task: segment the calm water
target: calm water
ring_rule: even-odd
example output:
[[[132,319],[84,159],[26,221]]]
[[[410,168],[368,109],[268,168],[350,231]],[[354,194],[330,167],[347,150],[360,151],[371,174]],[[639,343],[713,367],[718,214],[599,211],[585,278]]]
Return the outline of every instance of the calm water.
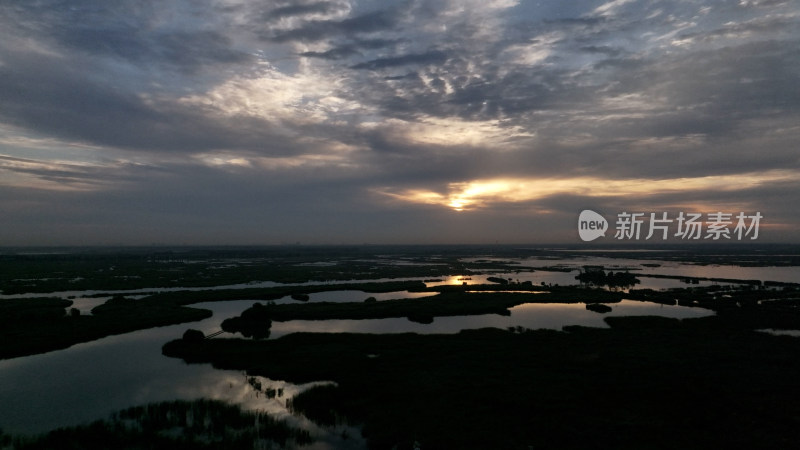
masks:
[[[384,293],[368,293],[364,291],[352,290],[344,290],[340,291],[332,291],[315,293],[309,294],[309,302],[361,302],[370,297],[374,297],[378,301],[382,301],[394,299],[419,298],[435,295],[435,292],[419,292],[399,291]],[[106,302],[110,297],[78,297],[71,299],[73,303],[68,309],[73,307],[80,310],[82,314],[91,315],[91,309]],[[273,301],[276,303],[282,304],[291,303],[299,303],[299,301],[292,299],[290,295]],[[145,297],[143,296],[133,296],[128,295],[129,298]],[[250,306],[255,301],[248,301]]]
[[[237,315],[255,302],[242,301],[203,303],[194,306],[213,310],[214,316],[203,321],[151,329],[110,337],[45,354],[0,361],[0,426],[7,432],[42,432],[61,426],[75,425],[106,417],[109,413],[135,405],[166,400],[208,398],[226,400],[251,409],[262,409],[280,416],[286,416],[311,429],[316,429],[314,425],[290,415],[285,408],[285,400],[305,388],[278,380],[260,379],[262,386],[285,389],[283,398],[267,399],[255,392],[241,372],[214,369],[209,365],[187,365],[180,360],[161,356],[161,346],[166,342],[180,337],[187,328],[199,329],[208,334],[217,331],[222,320]],[[422,333],[455,333],[463,329],[489,327],[514,327],[559,329],[565,325],[605,327],[604,316],[655,315],[679,318],[698,317],[711,314],[709,310],[627,301],[611,305],[612,313],[600,314],[586,310],[584,304],[526,304],[511,308],[511,316],[487,315],[436,318],[432,324],[424,325],[404,319],[305,321],[273,322],[272,339],[295,331],[387,333],[411,332]],[[517,281],[565,285],[577,284],[575,278],[581,265],[603,265],[610,269],[636,268],[646,273],[686,276],[793,281],[800,281],[800,267],[760,267],[704,266],[658,261],[663,266],[651,268],[640,265],[651,261],[588,257],[557,260],[520,260],[521,269],[559,265],[573,269],[569,272],[542,271],[494,274]],[[396,298],[417,298],[421,301],[432,293],[412,293],[405,291],[378,294],[359,291],[333,291],[310,294],[310,301],[359,302],[371,296],[380,301]],[[85,313],[107,299],[84,298],[94,292],[81,291],[58,294],[77,296],[74,305]],[[491,275],[449,276],[434,284],[481,284]],[[687,286],[678,280],[643,278],[639,287],[662,288]],[[279,283],[259,282],[218,288],[275,286]],[[354,438],[359,433],[350,431],[348,445],[363,446],[363,441]],[[131,293],[171,290],[167,289],[142,289]],[[326,434],[328,440],[335,440],[338,431]],[[286,296],[279,303],[299,303]]]
[[[213,369],[209,364],[187,365],[180,360],[161,356],[161,346],[166,342],[180,337],[187,328],[199,329],[208,334],[219,330],[219,322],[233,316],[252,305],[253,301],[223,302],[201,303],[194,306],[213,310],[214,316],[203,321],[145,330],[105,338],[45,354],[0,361],[0,423],[6,432],[41,432],[57,427],[83,423],[107,416],[111,412],[135,405],[166,400],[208,398],[226,400],[253,409],[263,409],[281,416],[289,416],[285,408],[285,400],[303,388],[282,381],[262,379],[262,385],[285,389],[283,398],[269,400],[257,395],[241,372]],[[308,321],[273,322],[272,338],[296,331],[386,333],[405,332],[430,333],[454,333],[467,328],[522,326],[528,328],[559,328],[571,324],[604,327],[603,315],[586,310],[583,304],[527,304],[511,308],[511,316],[487,315],[436,318],[433,324],[425,325],[402,319]],[[614,310],[607,315],[629,315],[656,314],[671,317],[697,317],[710,314],[709,310],[624,301],[611,306]]]
[[[60,426],[73,425],[102,418],[114,411],[135,405],[166,400],[207,398],[228,400],[250,408],[264,409],[279,415],[287,415],[284,401],[305,387],[279,381],[262,379],[262,385],[284,389],[284,398],[267,400],[263,395],[257,396],[241,372],[213,369],[209,364],[187,365],[180,360],[161,356],[161,346],[166,342],[180,337],[187,328],[196,328],[208,333],[218,330],[221,319],[237,315],[253,301],[236,301],[197,305],[214,311],[214,317],[199,322],[149,329],[105,338],[66,349],[39,355],[0,361],[0,424],[6,432],[41,432]]]
[[[520,265],[531,268],[553,266],[560,266],[578,269],[583,265],[602,265],[608,270],[630,269],[640,273],[679,276],[717,278],[788,282],[800,282],[800,266],[758,267],[744,267],[732,265],[721,265],[715,264],[701,265],[659,260],[647,260],[586,256],[555,259],[526,259],[520,261]],[[647,264],[651,263],[660,264],[659,268],[642,266],[643,263]],[[643,284],[646,279],[642,279]]]
[[[576,268],[567,272],[537,270],[533,272],[510,272],[485,275],[464,275],[445,277],[442,282],[430,283],[425,283],[429,286],[438,285],[485,284],[493,284],[486,279],[493,276],[509,279],[513,282],[521,282],[530,281],[535,285],[552,285],[567,286],[580,284],[575,278],[581,271]],[[635,285],[633,289],[660,289],[681,288],[691,286],[699,287],[699,286],[722,285],[731,283],[725,283],[706,281],[701,281],[697,284],[687,284],[678,279],[640,277],[640,283]],[[610,267],[606,269],[617,271],[622,269]],[[641,273],[660,273],[658,272],[646,272],[642,270]]]
[[[418,298],[428,297],[437,294],[434,292],[419,292],[399,291],[384,293],[368,293],[364,291],[352,290],[343,290],[341,291],[335,291],[321,292],[308,294],[310,302],[362,302],[368,298],[372,297],[379,301],[383,301],[395,299]],[[291,296],[287,296],[275,301],[277,303],[299,303],[298,301],[291,298]]]
[[[534,269],[536,272],[507,272],[485,275],[469,275],[444,277],[443,282],[433,283],[425,283],[429,286],[441,284],[470,284],[487,283],[487,276],[499,276],[517,281],[530,281],[536,284],[578,285],[575,277],[583,265],[602,265],[608,270],[630,270],[636,273],[665,275],[686,277],[727,278],[733,279],[790,282],[800,282],[800,266],[760,267],[743,267],[731,265],[699,265],[670,261],[599,257],[589,256],[549,259],[496,259],[500,261],[513,261],[519,263],[520,270]],[[143,295],[158,292],[191,291],[274,287],[279,286],[302,286],[323,284],[321,282],[310,282],[294,284],[279,283],[271,281],[255,281],[248,283],[203,287],[148,288],[129,290],[109,291],[105,290],[67,291],[43,294],[39,293],[27,294],[0,294],[0,300],[6,298],[25,298],[47,296],[56,296],[66,298],[70,296],[80,298],[103,293]],[[642,277],[636,288],[664,289],[688,286],[677,279],[661,279]],[[324,284],[334,284],[397,281],[424,281],[425,277],[400,278],[362,279],[327,281]],[[535,270],[542,267],[562,267],[571,271],[562,272]],[[697,286],[704,286],[724,283],[701,281]],[[368,294],[367,296],[375,296],[378,300],[387,299],[383,294]],[[659,263],[660,267],[646,267],[641,264]],[[477,260],[491,260],[495,258],[469,258],[464,261]],[[461,282],[460,278],[472,278]]]
[[[608,327],[603,318],[609,316],[655,315],[674,318],[691,318],[711,315],[714,313],[706,309],[664,305],[646,302],[625,300],[616,304],[609,304],[612,308],[612,313],[600,314],[587,310],[584,304],[524,304],[510,308],[511,316],[502,316],[494,314],[450,317],[436,317],[431,325],[416,323],[404,318],[358,320],[337,320],[311,321],[299,320],[284,322],[273,322],[271,338],[276,338],[294,332],[346,332],[369,333],[399,333],[410,332],[422,334],[457,333],[462,330],[489,327],[505,328],[519,326],[532,329],[554,329],[558,330],[567,325],[579,325],[604,328]]]

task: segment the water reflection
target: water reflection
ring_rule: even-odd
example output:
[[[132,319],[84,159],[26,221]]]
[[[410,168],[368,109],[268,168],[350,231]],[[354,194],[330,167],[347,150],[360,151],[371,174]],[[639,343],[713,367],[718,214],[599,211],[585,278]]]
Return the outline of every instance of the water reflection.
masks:
[[[0,423],[7,432],[43,432],[55,427],[79,424],[105,417],[111,412],[135,405],[168,400],[207,398],[224,400],[286,416],[285,400],[304,388],[277,380],[258,379],[262,387],[283,390],[284,396],[271,398],[255,391],[244,375],[239,372],[213,369],[210,365],[188,365],[179,360],[162,356],[161,347],[164,342],[180,337],[187,328],[198,329],[208,334],[218,331],[222,319],[235,316],[252,305],[253,301],[201,302],[195,307],[211,309],[215,314],[212,318],[197,322],[143,330],[76,345],[67,349],[39,355],[0,361]],[[296,331],[384,333],[414,332],[419,333],[456,333],[463,329],[489,327],[507,328],[512,327],[559,329],[565,325],[606,326],[602,319],[606,316],[585,310],[585,304],[525,304],[511,308],[511,316],[487,315],[436,318],[429,326],[404,319],[304,321],[273,322],[272,338]],[[680,318],[705,316],[712,313],[704,309],[626,301],[611,305],[613,310],[606,315],[657,315]]]
[[[575,276],[579,273],[577,269],[576,270],[565,272],[547,271],[525,272],[503,272],[487,274],[457,275],[438,278],[439,281],[427,281],[425,285],[429,287],[438,286],[454,285],[495,284],[487,279],[490,277],[498,277],[508,279],[512,282],[524,282],[529,281],[535,285],[539,286],[546,285],[574,285],[578,284]]]
[[[733,265],[722,265],[716,264],[702,265],[654,259],[650,260],[588,256],[574,257],[564,258],[540,259],[527,259],[519,260],[521,267],[533,268],[558,266],[572,268],[577,268],[583,265],[603,265],[607,270],[634,269],[641,273],[688,277],[715,278],[788,282],[800,282],[800,266],[762,266],[748,267]],[[642,266],[643,262],[657,264],[657,267]]]
[[[368,298],[372,297],[379,301],[383,301],[397,299],[420,298],[436,295],[436,292],[420,292],[398,291],[382,293],[370,293],[358,290],[342,290],[340,291],[329,291],[313,293],[308,294],[309,298],[308,302],[334,302],[338,303],[347,302],[362,302]],[[299,303],[290,296],[285,296],[274,302],[278,303]]]
[[[79,310],[82,315],[91,315],[91,310],[95,307],[103,304],[112,297],[103,297],[91,298],[82,297],[78,298],[71,299],[73,303],[68,309],[75,308]]]
[[[251,409],[262,409],[283,417],[289,417],[285,400],[306,386],[296,386],[279,380],[257,379],[264,389],[258,392],[241,372],[214,369],[209,365],[187,365],[177,359],[163,357],[160,350],[163,343],[180,337],[187,328],[196,328],[208,335],[217,331],[222,320],[237,315],[253,304],[253,300],[200,303],[192,306],[213,310],[214,317],[199,322],[151,329],[110,337],[45,354],[0,361],[0,424],[6,432],[42,432],[57,427],[89,422],[130,406],[166,400],[208,398],[230,401]],[[511,308],[511,316],[488,315],[435,318],[433,324],[425,325],[402,318],[388,319],[273,322],[271,337],[276,338],[294,331],[382,333],[456,333],[464,329],[490,327],[507,328],[511,327],[559,329],[566,325],[606,327],[603,318],[608,316],[651,315],[679,318],[703,317],[714,313],[703,309],[624,300],[611,306],[612,312],[600,314],[587,310],[584,304],[525,304]],[[522,269],[561,265],[570,270],[562,272],[542,270],[445,277],[428,285],[490,284],[488,276],[510,278],[513,283],[530,281],[535,285],[575,285],[579,267],[585,265],[603,265],[607,270],[636,269],[636,273],[699,277],[750,279],[792,282],[800,281],[800,267],[745,267],[712,265],[706,266],[658,261],[659,267],[642,266],[644,260],[587,257],[543,260],[520,260]],[[360,302],[371,296],[381,300],[405,298],[419,298],[436,294],[407,292],[371,293],[350,290],[313,293],[308,301]],[[73,305],[84,314],[107,299],[84,297],[98,291],[77,291],[46,295],[77,296]],[[637,288],[661,289],[687,286],[679,280],[643,277]],[[259,282],[247,284],[220,286],[216,289],[281,286],[281,283]],[[329,284],[394,281],[398,279],[336,281]],[[173,288],[126,291],[132,293],[208,288]],[[266,388],[283,391],[283,396],[264,396]],[[771,330],[776,333],[797,333],[796,330]],[[278,302],[298,303],[287,296]],[[1,295],[0,298],[25,297]],[[698,285],[717,284],[705,281]],[[425,280],[419,277],[406,280]]]
[[[531,280],[534,284],[573,285],[579,284],[575,278],[583,265],[597,265],[604,266],[606,270],[635,270],[636,273],[666,275],[682,277],[718,278],[788,282],[800,282],[800,266],[758,267],[746,267],[731,265],[699,265],[672,261],[586,256],[574,256],[565,258],[540,258],[518,259],[502,258],[503,262],[519,262],[520,271],[505,272],[482,275],[459,275],[443,277],[441,281],[425,283],[429,286],[491,283],[486,279],[490,276],[499,276],[522,282]],[[27,298],[44,296],[71,297],[88,297],[92,295],[103,294],[141,295],[162,292],[278,287],[279,286],[303,286],[323,284],[335,285],[339,284],[398,281],[425,281],[426,277],[410,277],[406,278],[388,278],[318,281],[288,284],[270,281],[256,281],[245,283],[207,287],[188,287],[148,288],[114,291],[106,290],[67,291],[50,293],[8,294],[0,294],[0,298]],[[685,283],[678,279],[659,279],[643,277],[638,288],[660,289],[686,287]],[[561,267],[566,272],[541,270],[542,267]],[[464,261],[473,261],[493,258],[465,258]],[[701,281],[699,286],[721,283]],[[642,264],[657,264],[657,267],[647,267]],[[525,272],[533,268],[536,272]]]
[[[577,264],[575,269],[564,271],[535,270],[534,272],[507,272],[479,275],[458,275],[441,278],[441,281],[431,282],[426,282],[427,287],[447,285],[495,284],[488,280],[489,277],[500,277],[522,283],[529,281],[536,286],[572,286],[580,284],[576,277],[581,272],[577,267],[583,267]],[[652,289],[657,290],[675,288],[683,288],[690,285],[678,278],[661,278],[639,277],[640,283],[635,285],[633,289]],[[700,281],[690,286],[706,286],[722,284],[733,284],[707,281]],[[651,268],[631,272],[635,275],[639,273],[659,273]],[[606,270],[622,271],[626,266],[620,267],[606,266]],[[628,291],[624,288],[623,293]]]
[[[800,337],[800,330],[795,330],[773,329],[760,329],[755,331],[771,334],[777,336],[785,336]]]
[[[421,324],[402,318],[356,320],[327,320],[321,321],[299,320],[283,322],[273,322],[271,332],[272,339],[294,332],[342,332],[365,333],[399,333],[410,332],[423,334],[456,333],[464,329],[473,329],[487,327],[507,328],[520,326],[532,329],[554,329],[558,330],[567,325],[579,325],[595,327],[608,327],[602,318],[612,316],[653,315],[678,319],[709,316],[715,314],[711,311],[701,308],[665,305],[648,302],[624,300],[618,303],[609,304],[613,310],[606,314],[600,314],[587,310],[584,303],[570,304],[524,304],[510,308],[511,316],[502,316],[494,314],[447,317],[436,317],[432,324]]]
[[[270,399],[256,393],[241,372],[214,369],[209,365],[187,365],[182,360],[161,356],[161,346],[166,342],[180,337],[187,328],[196,328],[208,333],[218,330],[221,320],[238,314],[253,304],[252,300],[199,304],[214,311],[214,317],[198,322],[150,329],[101,339],[45,354],[0,361],[0,424],[6,432],[34,433],[47,431],[55,427],[75,425],[105,417],[112,412],[135,405],[177,399],[189,400],[203,398],[224,400],[240,404],[247,408],[266,410],[279,416],[288,416],[284,402],[307,385],[298,386],[278,380],[261,379],[262,385],[283,389],[284,396]]]

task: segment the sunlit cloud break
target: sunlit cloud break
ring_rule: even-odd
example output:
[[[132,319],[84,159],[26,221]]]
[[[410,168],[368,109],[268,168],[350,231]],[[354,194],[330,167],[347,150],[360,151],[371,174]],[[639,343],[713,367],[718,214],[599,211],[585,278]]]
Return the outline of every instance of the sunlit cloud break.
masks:
[[[392,2],[369,0],[174,0],[131,2],[38,0],[0,3],[0,211],[10,212],[0,230],[0,245],[197,243],[206,244],[486,242],[569,242],[574,214],[586,208],[608,211],[634,207],[641,211],[756,208],[766,216],[764,241],[793,242],[800,238],[800,198],[800,91],[796,88],[800,67],[800,10],[796,1],[542,0],[459,0]]]
[[[505,178],[449,183],[445,193],[422,189],[408,189],[396,191],[381,188],[378,192],[396,201],[443,206],[458,211],[476,210],[489,207],[494,204],[528,202],[560,194],[588,197],[608,197],[645,196],[697,191],[731,191],[748,189],[775,182],[796,181],[800,176],[800,172],[785,170],[773,170],[769,171],[741,174],[668,179],[635,179],[613,180],[595,177],[551,178]]]

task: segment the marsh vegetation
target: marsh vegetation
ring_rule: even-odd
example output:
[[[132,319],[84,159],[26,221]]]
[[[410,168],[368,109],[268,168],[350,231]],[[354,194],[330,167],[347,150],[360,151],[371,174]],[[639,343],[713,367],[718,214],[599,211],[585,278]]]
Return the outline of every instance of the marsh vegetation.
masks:
[[[213,400],[173,401],[134,407],[114,413],[108,419],[96,421],[87,425],[57,429],[42,435],[6,437],[5,442],[19,450],[49,450],[58,448],[107,450],[112,449],[199,449],[205,450],[270,448],[274,446],[281,448],[292,448],[313,442],[311,434],[307,431],[289,425],[285,422],[259,412],[244,411],[236,406]]]
[[[110,335],[209,318],[212,312],[192,305],[200,302],[243,301],[214,324],[180,326],[161,351],[170,357],[244,372],[247,388],[264,401],[286,401],[290,410],[322,425],[359,427],[371,448],[533,448],[704,448],[715,447],[786,448],[799,440],[800,392],[795,382],[800,373],[797,338],[759,333],[757,329],[800,330],[800,286],[789,279],[732,278],[688,270],[717,262],[753,261],[790,267],[794,257],[782,248],[728,255],[725,249],[644,253],[601,252],[602,274],[569,283],[587,259],[559,250],[507,248],[294,248],[272,249],[211,249],[162,252],[132,251],[122,258],[106,251],[56,256],[7,255],[0,257],[0,267],[13,268],[0,274],[1,359],[48,351]],[[308,442],[306,432],[282,430],[224,403],[171,402],[118,413],[108,419],[35,437],[0,434],[0,446],[49,449],[58,442],[91,448],[90,438],[104,447],[137,448],[145,442],[166,448],[247,448]],[[328,321],[408,319],[424,330],[450,318],[507,317],[524,304],[572,306],[610,327],[605,329],[567,326],[560,330],[533,329],[512,322],[493,329],[471,329],[452,334],[315,333],[275,331],[276,323],[324,323]],[[714,316],[681,320],[658,317],[621,317],[607,312],[623,304],[649,304],[647,311],[670,307],[703,308]],[[262,383],[263,377],[295,383],[328,380],[337,383],[314,387],[294,397],[283,396],[283,384]],[[681,281],[686,287],[669,290],[637,288],[634,281],[648,278]],[[74,307],[73,296],[109,298],[87,314]],[[340,297],[328,302],[320,293],[342,290]],[[400,291],[430,296],[391,299]],[[680,260],[692,262],[676,273],[668,272]],[[219,328],[240,333],[249,339],[233,339]],[[623,264],[608,263],[611,257],[627,258]],[[31,298],[11,298],[14,292]]]
[[[772,336],[741,328],[726,318],[679,320],[646,317],[638,318],[608,318],[611,329],[571,327],[562,332],[545,330],[513,332],[491,329],[465,331],[455,335],[420,335],[294,334],[270,341],[216,340],[197,342],[173,341],[164,346],[164,353],[191,362],[211,362],[215,367],[243,369],[249,373],[298,381],[324,379],[336,381],[338,386],[312,389],[292,400],[294,409],[321,423],[350,422],[360,424],[371,448],[410,448],[415,440],[427,448],[720,448],[739,446],[750,448],[785,448],[800,437],[796,421],[800,410],[796,378],[800,370],[800,343],[794,338]]]

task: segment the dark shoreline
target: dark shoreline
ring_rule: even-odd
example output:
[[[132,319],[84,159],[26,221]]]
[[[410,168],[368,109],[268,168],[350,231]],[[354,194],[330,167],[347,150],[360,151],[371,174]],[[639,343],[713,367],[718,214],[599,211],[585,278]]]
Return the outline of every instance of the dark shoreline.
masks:
[[[797,290],[768,291],[745,286],[737,289],[712,287],[665,291],[635,290],[625,298],[707,307],[716,311],[716,316],[681,320],[656,317],[607,317],[610,330],[572,326],[560,330],[469,330],[453,335],[314,333],[295,333],[273,340],[211,339],[197,341],[177,340],[164,344],[163,353],[190,363],[211,363],[218,368],[244,370],[251,374],[297,382],[332,380],[339,386],[312,389],[293,400],[293,408],[319,423],[344,422],[361,425],[371,448],[411,448],[414,441],[426,448],[704,448],[785,448],[800,437],[800,389],[795,382],[800,374],[800,339],[757,332],[761,328],[800,329],[799,299]],[[311,304],[280,305],[280,319],[308,317]],[[470,298],[500,299],[513,294],[463,294],[464,303]],[[342,311],[354,305],[333,304],[318,307]],[[269,308],[262,305],[263,319],[270,321]],[[566,299],[571,288],[557,291]],[[320,318],[332,312],[316,311]]]
[[[189,305],[210,301],[243,300],[266,302],[293,295],[299,302],[250,308],[230,323],[250,321],[258,336],[267,337],[271,321],[405,317],[426,324],[438,317],[477,314],[508,314],[511,307],[525,303],[585,303],[601,313],[603,304],[628,300],[713,309],[715,316],[682,320],[653,317],[606,317],[610,330],[569,326],[563,330],[489,329],[463,331],[454,335],[298,333],[272,340],[214,339],[182,339],[164,344],[164,355],[293,382],[332,380],[339,386],[314,388],[292,399],[291,408],[320,424],[344,422],[361,426],[371,448],[411,448],[414,441],[426,448],[705,448],[720,447],[785,448],[800,440],[800,387],[795,386],[800,373],[800,340],[754,331],[761,329],[800,329],[800,291],[797,284],[709,278],[705,281],[732,281],[736,286],[698,286],[660,291],[632,288],[628,293],[577,286],[544,286],[526,282],[426,287],[421,281],[368,282],[166,292],[135,300],[118,296],[92,310],[94,315],[64,314],[68,299],[8,300],[4,317],[0,358],[40,353],[114,334],[203,319],[212,313]],[[107,271],[114,254],[62,256],[56,267],[85,258],[80,270],[96,273],[100,286],[138,286],[154,280],[198,285],[267,278],[274,267],[276,279],[306,281],[417,276],[430,280],[447,275],[491,274],[498,270],[563,270],[559,267],[530,269],[502,259],[536,255],[568,256],[573,253],[505,247],[493,254],[489,246],[472,261],[460,261],[467,247],[435,247],[442,254],[424,254],[421,247],[400,255],[380,254],[373,248],[361,248],[339,262],[343,248],[284,248],[278,252],[288,259],[262,260],[264,253],[227,249],[161,253],[158,261],[133,255],[130,265]],[[423,299],[383,300],[358,298],[351,303],[302,302],[311,293],[340,290],[372,292],[414,291],[436,293]],[[14,290],[29,282],[25,277],[50,264],[47,257],[20,256],[33,263],[2,275],[4,284],[13,277]],[[91,278],[74,281],[79,269],[47,282],[49,287],[93,286]],[[157,268],[139,280],[128,276],[144,264]],[[694,254],[695,264],[711,263],[724,255]],[[12,267],[18,256],[0,258],[0,267]],[[650,254],[617,252],[613,255],[646,259]],[[252,265],[235,260],[245,254],[256,259]],[[249,332],[234,325],[229,331]]]
[[[800,389],[795,382],[800,371],[800,340],[741,329],[736,322],[717,317],[682,320],[647,317],[606,318],[611,329],[568,327],[562,332],[545,330],[514,332],[495,329],[471,330],[452,335],[378,335],[299,333],[272,340],[211,339],[197,342],[173,341],[163,347],[164,354],[193,363],[211,363],[218,368],[246,370],[250,374],[294,381],[333,380],[339,387],[311,389],[293,400],[294,409],[321,423],[344,421],[360,424],[371,448],[410,448],[415,440],[425,448],[547,448],[785,448],[800,439]]]

